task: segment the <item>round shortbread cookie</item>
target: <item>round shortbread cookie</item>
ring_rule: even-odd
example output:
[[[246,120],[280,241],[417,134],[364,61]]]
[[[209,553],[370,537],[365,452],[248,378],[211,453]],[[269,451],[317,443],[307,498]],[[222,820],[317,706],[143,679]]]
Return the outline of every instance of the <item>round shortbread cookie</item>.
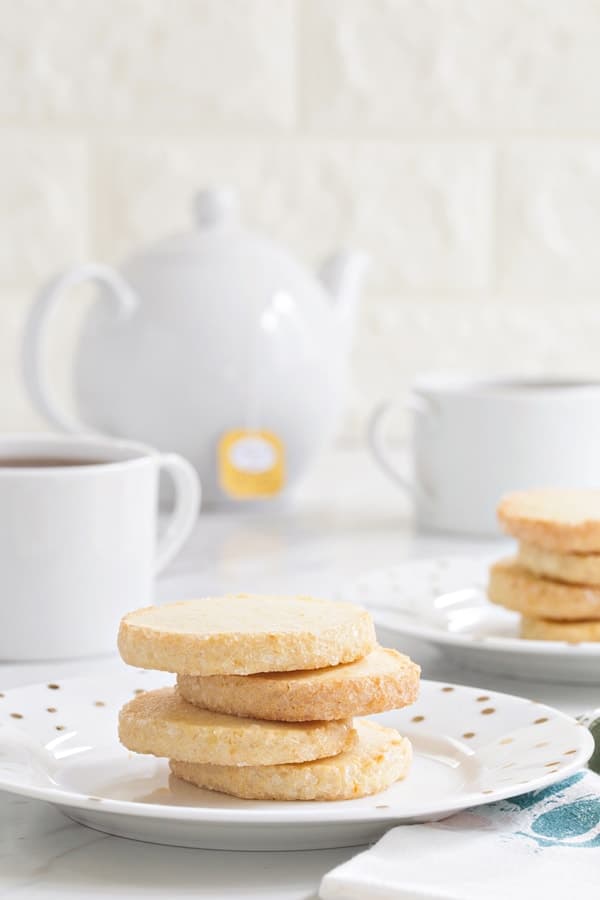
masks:
[[[600,619],[600,588],[596,588],[562,583],[535,576],[519,565],[514,558],[498,561],[491,567],[488,589],[488,596],[491,602],[521,613],[526,616],[534,618],[576,621]]]
[[[263,597],[249,594],[185,601],[158,607],[149,607],[129,613],[121,621],[118,640],[119,650],[124,661],[137,667],[204,676],[223,674],[247,675],[252,673],[322,668],[356,660],[370,653],[376,645],[374,626],[369,612],[354,605],[302,597]]]
[[[581,553],[600,553],[600,490],[543,489],[511,493],[502,499],[498,508],[498,518],[505,531],[522,541],[560,553],[574,552]]]
[[[583,554],[567,553],[561,554],[547,550],[525,543],[521,543],[518,550],[517,561],[520,566],[537,575],[564,582],[582,585],[591,585],[600,588],[600,554]]]
[[[571,643],[594,642],[600,641],[600,621],[580,621],[576,622],[554,621],[523,617],[521,625],[521,638],[533,640],[541,640],[558,641]]]
[[[321,801],[353,799],[381,792],[408,774],[413,750],[409,741],[394,730],[366,720],[359,720],[355,723],[359,738],[356,748],[334,757],[294,765],[260,766],[239,768],[223,766],[198,765],[170,760],[170,767],[174,775],[197,786],[247,799],[264,800],[317,800]]]
[[[360,660],[342,665],[309,671],[268,673],[245,676],[228,676],[218,675],[207,677],[179,675],[177,681],[178,692],[189,702],[218,712],[269,720],[290,721],[335,720],[378,713],[412,704],[417,699],[419,684],[420,668],[407,657],[394,650],[377,647],[372,653]]]
[[[351,720],[330,722],[290,723],[266,722],[225,715],[197,708],[183,700],[174,688],[164,688],[140,694],[122,708],[119,717],[119,739],[129,750],[161,757],[169,757],[189,762],[233,766],[278,765],[284,763],[297,763],[334,755],[355,746],[357,737]]]

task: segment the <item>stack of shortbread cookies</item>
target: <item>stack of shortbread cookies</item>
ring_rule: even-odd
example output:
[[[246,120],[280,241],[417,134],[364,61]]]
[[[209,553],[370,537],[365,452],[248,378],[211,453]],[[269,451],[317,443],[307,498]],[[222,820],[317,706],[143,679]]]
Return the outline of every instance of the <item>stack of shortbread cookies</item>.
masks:
[[[359,717],[409,705],[417,699],[420,670],[407,656],[378,646],[369,612],[353,605],[300,597],[231,596],[193,600],[138,610],[122,618],[118,642],[122,659],[133,666],[177,673],[177,686],[141,693],[123,707],[119,720],[119,739],[129,750],[169,758],[172,774],[195,785],[249,799],[300,800],[334,800],[354,798],[380,792],[407,774],[411,759],[411,744],[394,730]]]
[[[519,540],[517,557],[499,561],[491,568],[488,594],[491,601],[521,613],[523,638],[575,642],[600,640],[600,490],[547,489],[517,492],[504,497],[498,508],[499,519],[505,531]]]

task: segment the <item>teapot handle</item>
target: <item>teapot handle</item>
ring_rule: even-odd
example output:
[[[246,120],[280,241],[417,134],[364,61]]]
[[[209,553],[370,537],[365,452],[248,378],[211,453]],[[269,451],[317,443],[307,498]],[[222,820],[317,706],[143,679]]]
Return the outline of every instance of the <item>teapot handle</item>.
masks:
[[[49,317],[70,288],[88,281],[94,282],[106,288],[119,316],[129,315],[136,308],[138,300],[132,289],[118,272],[106,265],[95,263],[86,263],[64,272],[50,280],[42,289],[33,303],[26,323],[21,353],[21,364],[25,385],[33,405],[51,424],[60,430],[70,433],[90,430],[63,411],[47,381],[42,365],[42,357]]]

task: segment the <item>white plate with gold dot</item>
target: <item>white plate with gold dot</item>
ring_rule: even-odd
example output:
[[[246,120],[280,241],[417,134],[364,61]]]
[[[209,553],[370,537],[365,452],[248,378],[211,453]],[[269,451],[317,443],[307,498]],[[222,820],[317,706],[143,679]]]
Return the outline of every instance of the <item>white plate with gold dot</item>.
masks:
[[[408,560],[397,565],[367,573],[339,591],[339,598],[367,606],[377,624],[394,635],[415,637],[439,648],[451,660],[461,666],[490,673],[546,682],[600,684],[600,643],[575,643],[523,639],[519,636],[520,618],[518,614],[493,604],[487,598],[486,588],[490,564],[499,558],[481,555]]]
[[[518,697],[460,686],[423,681],[419,700],[412,707],[375,717],[382,723],[396,728],[413,742],[414,758],[409,777],[382,793],[362,799],[336,802],[260,802],[243,800],[196,788],[170,776],[166,760],[129,753],[117,740],[117,710],[136,693],[172,682],[162,673],[124,669],[122,675],[92,679],[75,679],[8,690],[0,698],[0,789],[54,804],[69,818],[100,831],[149,842],[213,849],[292,850],[361,845],[376,839],[393,825],[439,819],[465,808],[538,789],[561,779],[586,763],[594,747],[589,730],[554,709]]]

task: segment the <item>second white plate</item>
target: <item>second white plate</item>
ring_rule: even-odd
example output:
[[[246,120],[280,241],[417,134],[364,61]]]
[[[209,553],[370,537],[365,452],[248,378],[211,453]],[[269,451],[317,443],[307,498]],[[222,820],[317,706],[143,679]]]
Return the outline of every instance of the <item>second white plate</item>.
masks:
[[[377,624],[400,636],[413,636],[439,647],[457,664],[482,671],[540,681],[600,684],[600,643],[569,644],[565,642],[524,640],[519,637],[519,616],[489,602],[486,595],[488,572],[493,559],[487,556],[472,557],[443,557],[413,560],[366,574],[340,592],[340,598],[368,606]]]

